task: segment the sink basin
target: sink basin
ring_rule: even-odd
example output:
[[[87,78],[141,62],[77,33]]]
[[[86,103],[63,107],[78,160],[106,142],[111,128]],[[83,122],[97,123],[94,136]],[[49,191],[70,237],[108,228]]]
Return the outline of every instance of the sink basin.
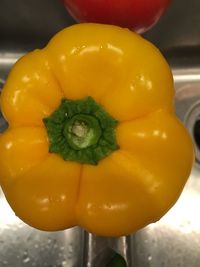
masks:
[[[195,147],[196,159],[192,172],[182,195],[176,204],[160,221],[145,228],[127,237],[115,238],[101,238],[87,233],[78,227],[68,230],[54,233],[38,231],[26,225],[16,217],[4,198],[2,191],[0,191],[0,266],[15,267],[32,266],[41,267],[103,267],[103,263],[115,250],[125,257],[130,267],[199,267],[200,257],[200,220],[199,216],[200,206],[200,107],[200,20],[199,12],[200,8],[200,0],[190,0],[190,6],[187,0],[175,0],[170,9],[156,26],[144,36],[157,45],[166,57],[173,71],[176,93],[176,111],[178,116],[183,122],[192,136]],[[31,1],[27,0],[0,0],[0,89],[3,84],[10,69],[17,59],[27,52],[35,48],[43,47],[54,33],[74,22],[58,0]],[[1,132],[8,126],[0,114],[0,128]]]

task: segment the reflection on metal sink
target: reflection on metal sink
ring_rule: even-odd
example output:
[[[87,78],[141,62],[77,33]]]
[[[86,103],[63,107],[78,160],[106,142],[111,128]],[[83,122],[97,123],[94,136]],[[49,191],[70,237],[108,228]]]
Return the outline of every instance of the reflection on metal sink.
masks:
[[[130,267],[173,267],[177,266],[184,267],[198,267],[200,260],[200,220],[199,216],[200,204],[200,136],[199,124],[200,118],[200,21],[199,13],[200,7],[200,0],[191,0],[189,6],[187,0],[176,0],[170,9],[154,29],[144,35],[157,45],[168,59],[173,71],[176,93],[176,108],[177,114],[189,130],[194,142],[196,151],[196,162],[189,180],[178,202],[158,223],[150,225],[131,236],[117,239],[96,237],[86,233],[78,227],[68,230],[55,233],[47,233],[36,230],[26,225],[17,218],[9,207],[1,191],[0,192],[0,266],[17,267],[28,266],[47,267],[101,267],[95,259],[99,254],[109,248],[119,252],[126,258]],[[64,9],[59,1],[53,0],[34,1],[26,0],[0,0],[0,88],[3,83],[11,67],[18,58],[26,52],[32,49],[43,46],[57,31],[74,22]],[[0,126],[1,132],[6,126],[5,121],[0,116]]]

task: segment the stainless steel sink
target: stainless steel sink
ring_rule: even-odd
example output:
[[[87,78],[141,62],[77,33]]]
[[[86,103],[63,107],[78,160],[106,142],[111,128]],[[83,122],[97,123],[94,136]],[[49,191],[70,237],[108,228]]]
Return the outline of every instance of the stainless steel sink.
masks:
[[[21,267],[25,266],[32,267],[104,267],[104,262],[115,251],[123,255],[126,259],[130,267],[200,267],[200,261],[200,141],[200,44],[200,0],[176,0],[170,9],[154,29],[145,34],[145,37],[157,45],[165,55],[173,70],[176,92],[176,106],[177,114],[187,127],[193,139],[196,151],[196,162],[184,191],[176,205],[158,222],[147,227],[130,236],[117,239],[97,237],[87,233],[77,227],[69,230],[52,233],[38,231],[26,225],[15,216],[0,190],[0,267]],[[59,0],[14,0],[0,0],[0,88],[4,81],[11,67],[18,58],[25,53],[35,48],[44,46],[51,36],[64,27],[74,23],[73,19],[67,14]],[[0,116],[0,128],[2,132],[7,126],[4,120]]]

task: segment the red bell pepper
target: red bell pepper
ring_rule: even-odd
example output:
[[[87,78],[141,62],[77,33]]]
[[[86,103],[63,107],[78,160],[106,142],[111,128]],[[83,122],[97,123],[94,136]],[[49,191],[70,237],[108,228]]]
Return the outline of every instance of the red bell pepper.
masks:
[[[107,24],[111,24],[132,29],[140,33],[145,31],[154,25],[160,18],[164,12],[171,2],[171,0],[63,0],[65,6],[70,13],[77,21],[82,22],[91,22]]]

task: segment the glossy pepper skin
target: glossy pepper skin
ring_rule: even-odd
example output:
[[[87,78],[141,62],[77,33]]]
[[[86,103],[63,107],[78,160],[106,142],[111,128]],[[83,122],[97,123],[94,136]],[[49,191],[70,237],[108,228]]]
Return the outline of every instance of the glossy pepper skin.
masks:
[[[128,28],[141,33],[146,31],[158,22],[160,18],[169,6],[172,0],[63,0],[65,6],[70,13],[74,18],[80,22],[88,22],[110,24]]]
[[[95,24],[78,24],[65,29],[55,35],[44,49],[34,51],[26,55],[15,64],[7,80],[1,96],[1,109],[9,124],[9,128],[0,136],[0,182],[6,197],[15,212],[22,220],[36,228],[49,231],[61,230],[78,225],[97,235],[110,236],[126,235],[160,219],[173,205],[177,200],[187,180],[191,170],[193,159],[193,147],[189,134],[175,115],[174,106],[174,91],[172,74],[168,65],[158,49],[138,35],[128,30],[114,26]],[[49,152],[49,140],[44,120],[58,108],[62,99],[78,100],[90,96],[100,105],[118,122],[115,131],[118,148],[102,159],[95,165],[79,163],[75,161],[65,160],[58,154]]]

